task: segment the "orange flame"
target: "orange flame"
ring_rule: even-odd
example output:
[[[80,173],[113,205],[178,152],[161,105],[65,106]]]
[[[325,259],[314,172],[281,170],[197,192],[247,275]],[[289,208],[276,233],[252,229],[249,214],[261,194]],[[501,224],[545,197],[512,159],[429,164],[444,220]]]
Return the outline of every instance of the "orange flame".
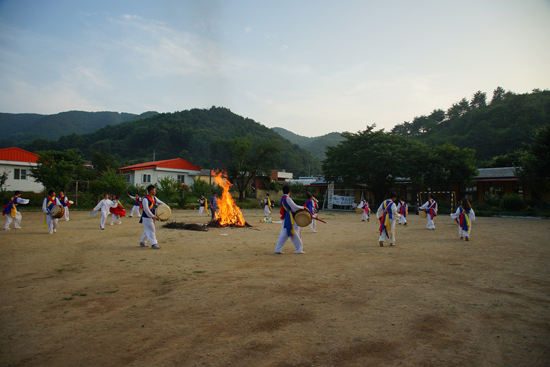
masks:
[[[223,192],[221,196],[217,201],[218,206],[218,210],[215,217],[219,222],[220,226],[224,227],[231,226],[244,226],[246,222],[239,207],[235,203],[228,189],[233,185],[223,175],[223,171],[219,173],[215,174],[214,178],[216,183],[223,188]]]

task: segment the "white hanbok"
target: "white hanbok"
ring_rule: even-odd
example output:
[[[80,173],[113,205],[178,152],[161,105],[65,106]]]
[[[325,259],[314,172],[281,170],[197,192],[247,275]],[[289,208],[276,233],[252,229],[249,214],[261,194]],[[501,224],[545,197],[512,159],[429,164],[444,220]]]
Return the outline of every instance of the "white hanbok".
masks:
[[[293,228],[295,235],[289,236],[285,227],[286,216],[285,214],[285,219],[283,219],[282,227],[278,241],[276,246],[275,253],[282,253],[282,250],[287,240],[290,238],[295,248],[295,254],[303,253],[303,246],[301,238],[301,228],[294,222]],[[289,206],[293,213],[299,210],[304,209],[304,207],[296,205],[292,199],[288,196],[286,199],[286,202]]]
[[[148,239],[151,245],[157,245],[158,242],[156,236],[156,232],[155,223],[153,218],[155,215],[149,208],[150,204],[149,200],[147,196],[142,199],[143,209],[143,214],[141,219],[144,229],[141,239],[140,243],[145,244]],[[167,205],[155,196],[153,199],[154,201],[154,207],[161,205]]]
[[[472,222],[475,221],[475,213],[473,209],[470,209],[468,214],[469,220],[469,225],[467,230],[462,229],[459,222],[458,225],[458,232],[461,239],[464,237],[468,239],[471,232]],[[455,220],[459,221],[460,215],[462,214],[463,210],[461,206],[459,206],[456,212],[450,214],[451,218],[455,219]]]
[[[386,235],[386,231],[382,231],[379,240],[382,244],[388,238],[391,245],[395,244],[395,225],[396,221],[401,217],[397,211],[397,207],[393,201],[389,206],[388,213],[392,215],[389,220],[389,228]],[[376,214],[378,219],[379,219],[383,216],[386,209],[384,207],[385,200],[378,209]]]
[[[58,218],[54,218],[51,216],[50,209],[48,209],[48,197],[46,197],[43,202],[42,211],[46,214],[46,218],[47,230],[48,228],[50,234],[52,234],[57,231],[58,227]],[[55,205],[62,205],[58,198],[56,196],[55,199]]]
[[[429,209],[434,209],[437,214],[438,208],[437,201],[436,203],[434,199],[432,204],[429,199],[426,203],[419,208],[427,211],[427,215],[428,221],[426,227],[426,228],[431,229],[435,229],[434,221]]]
[[[133,217],[134,214],[138,215],[137,216],[137,217],[141,217],[139,210],[140,210],[140,205],[136,202],[135,202],[133,206],[130,214],[129,217]],[[136,198],[135,196],[130,196],[129,194],[129,196],[132,200],[136,201]],[[138,201],[141,202],[143,198],[139,198]]]
[[[22,216],[18,208],[15,217],[12,217],[10,213],[9,212],[6,216],[6,222],[3,230],[7,230],[11,229],[9,228],[12,222],[14,223],[14,227],[15,229],[19,229],[21,228],[20,224],[22,219]],[[21,204],[23,205],[28,204],[29,200],[18,197],[15,204],[19,205]]]
[[[109,199],[102,199],[96,206],[93,210],[95,213],[99,210],[101,210],[100,228],[103,229],[105,228],[105,223],[109,214],[110,214],[110,208],[116,208],[118,204]]]

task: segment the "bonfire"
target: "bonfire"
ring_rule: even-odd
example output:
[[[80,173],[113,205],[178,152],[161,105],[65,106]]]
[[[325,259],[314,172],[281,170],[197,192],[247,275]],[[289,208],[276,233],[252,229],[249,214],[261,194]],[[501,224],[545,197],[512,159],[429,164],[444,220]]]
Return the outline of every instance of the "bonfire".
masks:
[[[210,227],[251,227],[244,218],[240,209],[236,204],[232,196],[229,192],[229,188],[233,185],[224,177],[222,172],[221,172],[214,175],[215,182],[221,187],[223,188],[223,193],[217,200],[218,210],[215,214],[215,218],[207,225]]]

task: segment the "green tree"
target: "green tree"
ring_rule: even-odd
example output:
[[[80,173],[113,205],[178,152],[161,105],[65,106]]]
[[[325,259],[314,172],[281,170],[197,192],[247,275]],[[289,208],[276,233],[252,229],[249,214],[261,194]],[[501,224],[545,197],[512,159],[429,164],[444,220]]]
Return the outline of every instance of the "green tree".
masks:
[[[477,91],[473,96],[470,103],[470,107],[473,108],[478,108],[487,106],[486,101],[486,93],[479,91]]]
[[[422,164],[415,169],[411,176],[412,179],[434,190],[449,190],[452,184],[469,185],[473,183],[473,178],[477,175],[478,171],[476,167],[475,154],[474,150],[466,148],[460,149],[449,143],[439,146],[431,147],[425,150],[427,154]]]
[[[533,142],[526,145],[528,149],[520,160],[521,168],[517,169],[516,173],[522,182],[527,186],[532,188],[537,197],[544,198],[550,187],[550,123],[548,123],[536,131]]]
[[[247,138],[236,138],[227,140],[221,139],[212,143],[212,157],[216,157],[213,161],[214,168],[221,169],[225,169],[231,181],[239,193],[239,202],[244,202],[245,192],[254,176],[255,177],[264,175],[277,165],[279,148],[275,140],[260,142],[255,144]]]
[[[172,200],[177,197],[181,185],[178,181],[171,177],[165,176],[166,177],[159,178],[156,185],[158,189],[157,193],[160,199],[164,201],[168,201]]]
[[[374,131],[375,125],[367,127],[365,131],[355,133],[343,132],[344,140],[335,147],[327,147],[327,157],[322,165],[326,181],[338,183],[348,187],[361,183],[367,184],[374,195],[377,203],[381,202],[387,194],[395,185],[396,177],[408,177],[413,173],[413,169],[420,166],[421,152],[423,148],[422,144],[405,138],[380,131]]]
[[[83,163],[80,153],[77,149],[72,149],[62,152],[53,150],[36,152],[39,157],[37,161],[37,167],[31,168],[31,175],[36,182],[41,182],[46,189],[62,190],[66,190],[70,183],[74,178],[73,176],[77,170]]]
[[[0,176],[0,190],[2,190],[9,177],[9,174],[11,171],[4,170],[2,174]]]
[[[117,174],[115,170],[110,168],[101,174],[101,175],[96,181],[92,182],[91,189],[92,193],[96,195],[100,196],[104,194],[115,194],[121,198],[126,197],[128,185],[125,180],[124,175]]]
[[[196,197],[198,198],[202,195],[206,196],[204,197],[209,197],[209,196],[214,190],[214,185],[212,185],[205,181],[201,179],[195,179],[194,183],[191,186],[191,190]]]

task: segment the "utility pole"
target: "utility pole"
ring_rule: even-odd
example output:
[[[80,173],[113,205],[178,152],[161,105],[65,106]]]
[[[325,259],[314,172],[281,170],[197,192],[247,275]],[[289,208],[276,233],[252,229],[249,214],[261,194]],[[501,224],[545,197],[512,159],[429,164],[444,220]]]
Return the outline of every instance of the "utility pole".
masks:
[[[154,148],[153,161],[155,161],[156,150]]]

